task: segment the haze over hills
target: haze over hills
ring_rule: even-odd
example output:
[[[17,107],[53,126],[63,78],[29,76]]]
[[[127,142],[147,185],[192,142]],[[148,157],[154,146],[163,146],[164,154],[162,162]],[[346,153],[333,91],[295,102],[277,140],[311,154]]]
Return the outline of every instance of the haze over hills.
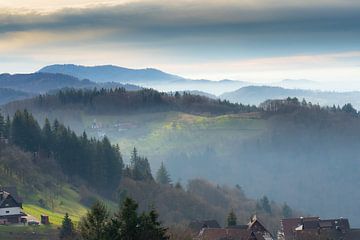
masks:
[[[35,95],[35,94],[27,92],[16,90],[8,88],[0,88],[0,105],[13,101],[22,99],[29,98]]]
[[[227,91],[231,91],[243,86],[250,85],[248,82],[231,80],[212,81],[203,79],[196,80],[188,79],[151,68],[143,69],[132,69],[110,65],[96,66],[85,66],[69,64],[60,65],[60,64],[47,66],[39,70],[39,72],[60,73],[74,76],[80,79],[88,79],[97,82],[114,82],[136,84],[144,87],[148,87],[167,92],[170,91],[178,91],[197,90],[217,95]]]
[[[318,214],[324,217],[348,216],[355,226],[360,226],[359,212],[357,206],[360,196],[356,189],[359,181],[357,156],[359,156],[360,117],[349,105],[341,109],[324,108],[292,100],[276,112],[264,112],[254,107],[242,107],[228,103],[190,95],[165,95],[152,90],[142,90],[142,92],[111,92],[93,93],[94,97],[82,92],[70,91],[55,95],[12,103],[2,108],[11,115],[16,109],[28,108],[41,123],[47,116],[51,120],[58,119],[66,125],[70,126],[80,135],[84,130],[90,137],[101,138],[106,135],[113,143],[117,143],[125,155],[135,146],[141,146],[142,151],[156,169],[163,161],[175,178],[185,180],[200,177],[231,185],[238,184],[252,197],[257,198],[264,194],[277,201],[286,201],[289,205],[309,214]],[[326,195],[318,194],[326,190]],[[353,197],[344,199],[344,195]]]
[[[49,73],[39,73],[21,74],[0,74],[0,105],[14,100],[24,99],[36,95],[40,93],[45,93],[53,91],[64,88],[108,88],[123,87],[128,90],[138,90],[142,88],[134,85],[116,83],[112,82],[96,83],[89,80],[81,80],[75,77],[68,75],[56,73],[57,74]]]
[[[360,92],[356,91],[348,92],[341,92],[319,91],[312,90],[292,89],[288,89],[279,87],[265,86],[247,86],[232,92],[228,92],[221,95],[220,96],[221,99],[226,99],[233,102],[258,105],[266,100],[271,99],[284,99],[288,97],[295,97],[300,100],[305,99],[310,102],[324,106],[340,105],[341,106],[347,103],[351,103],[355,107],[360,110]]]
[[[111,82],[132,83],[136,83],[141,82],[145,80],[148,81],[159,82],[166,81],[164,82],[180,80],[184,79],[178,76],[169,74],[156,69],[151,68],[143,69],[132,69],[110,65],[96,66],[85,66],[69,64],[60,65],[59,64],[54,65],[46,66],[40,69],[39,72],[54,73],[61,73],[69,75],[74,76],[80,79],[89,79],[98,82]]]

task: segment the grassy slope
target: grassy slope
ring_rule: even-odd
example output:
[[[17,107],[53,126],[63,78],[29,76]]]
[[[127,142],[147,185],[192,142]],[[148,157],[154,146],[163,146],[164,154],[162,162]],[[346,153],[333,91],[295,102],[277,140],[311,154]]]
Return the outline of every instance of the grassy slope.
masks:
[[[65,213],[68,213],[74,222],[78,222],[82,216],[86,213],[87,209],[84,205],[80,204],[80,198],[79,194],[75,191],[68,187],[63,187],[62,191],[62,195],[58,196],[54,201],[53,208],[49,209],[44,208],[39,206],[39,204],[34,201],[33,203],[25,203],[23,206],[25,212],[39,219],[40,219],[40,215],[48,215],[51,223],[57,226],[61,225],[63,217],[64,217]]]

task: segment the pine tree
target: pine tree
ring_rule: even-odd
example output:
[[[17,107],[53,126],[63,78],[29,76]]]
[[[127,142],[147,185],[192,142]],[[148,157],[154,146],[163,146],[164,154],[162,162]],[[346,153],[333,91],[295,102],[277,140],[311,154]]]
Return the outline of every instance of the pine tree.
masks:
[[[181,190],[183,189],[183,188],[180,181],[178,181],[177,183],[176,181],[175,188]]]
[[[97,201],[91,208],[87,213],[85,217],[81,219],[80,223],[79,224],[80,233],[83,239],[86,240],[107,240],[106,236],[107,226],[106,228],[107,223],[109,220],[109,213],[105,205],[101,202]]]
[[[150,165],[147,158],[145,156],[145,158],[138,155],[137,150],[134,146],[133,152],[132,152],[130,161],[131,163],[130,168],[131,172],[131,176],[134,180],[141,181],[153,181],[153,177],[151,171]]]
[[[48,119],[46,117],[44,126],[42,130],[42,147],[45,152],[49,154],[52,148],[53,139],[53,135],[51,127],[51,125]]]
[[[118,239],[129,240],[138,239],[139,232],[138,231],[138,223],[139,225],[137,213],[138,205],[133,199],[127,197],[124,201],[117,216],[119,220],[120,232],[120,238]]]
[[[10,138],[11,125],[11,121],[9,116],[8,114],[4,125],[4,137],[8,139]]]
[[[160,222],[158,220],[158,215],[156,211],[152,210],[148,213],[143,213],[139,216],[137,212],[138,208],[138,204],[134,200],[130,198],[126,198],[117,213],[115,213],[107,229],[107,239],[116,240],[133,240],[138,239],[165,240],[170,239],[166,235],[167,229],[162,227]]]
[[[227,218],[227,226],[229,227],[238,225],[237,224],[237,219],[236,215],[233,210],[231,210]]]
[[[167,229],[161,226],[161,224],[158,219],[158,213],[153,209],[148,213],[143,213],[139,218],[139,224],[140,232],[138,240],[139,239],[143,239],[162,240],[166,240],[170,238],[166,235]]]
[[[266,213],[271,214],[272,212],[271,206],[268,198],[266,197],[268,196],[264,196],[261,200],[260,198],[261,207]]]
[[[282,214],[284,218],[288,218],[292,217],[293,213],[292,214],[292,209],[286,204],[288,203],[284,203],[284,205],[282,207]]]
[[[71,219],[70,218],[68,214],[69,213],[66,213],[62,222],[62,225],[60,229],[60,239],[67,239],[69,240],[73,238],[75,234],[74,230],[74,226]]]
[[[168,172],[163,163],[164,162],[162,162],[160,167],[157,172],[156,177],[156,182],[162,184],[170,184],[171,182],[170,176]]]
[[[5,121],[3,116],[0,112],[0,137],[4,137],[5,123]]]

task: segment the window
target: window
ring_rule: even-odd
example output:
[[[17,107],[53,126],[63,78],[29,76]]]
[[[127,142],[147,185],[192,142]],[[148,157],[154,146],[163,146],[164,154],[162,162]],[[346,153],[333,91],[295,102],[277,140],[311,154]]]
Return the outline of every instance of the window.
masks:
[[[11,211],[6,211],[6,215],[7,214]]]

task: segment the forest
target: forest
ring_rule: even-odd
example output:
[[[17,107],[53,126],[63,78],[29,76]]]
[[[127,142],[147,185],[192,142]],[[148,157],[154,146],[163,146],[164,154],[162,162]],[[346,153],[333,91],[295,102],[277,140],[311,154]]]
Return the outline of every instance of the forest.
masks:
[[[48,94],[40,95],[34,99],[10,103],[5,107],[8,109],[17,109],[18,105],[30,109],[34,107],[38,107],[42,110],[50,110],[58,108],[66,109],[80,109],[93,114],[114,114],[134,112],[175,111],[180,111],[197,114],[213,114],[215,115],[257,111],[256,106],[230,103],[228,100],[217,100],[198,95],[182,92],[167,93],[161,92],[151,89],[144,89],[136,91],[128,91],[124,88],[117,88],[105,89],[105,88],[89,90],[85,89],[74,89],[70,88],[57,91],[53,94]]]
[[[114,212],[115,206],[130,197],[137,201],[139,214],[143,212],[151,212],[152,206],[156,208],[161,222],[169,228],[169,234],[180,235],[179,231],[187,232],[187,225],[191,220],[204,219],[217,219],[220,223],[225,224],[227,215],[230,211],[234,211],[238,216],[239,221],[246,223],[251,215],[255,212],[259,213],[274,233],[277,229],[280,217],[297,215],[296,211],[291,210],[287,204],[278,204],[270,200],[265,196],[256,200],[248,199],[239,185],[231,187],[217,185],[201,179],[190,180],[187,185],[177,181],[173,181],[164,163],[153,175],[148,158],[140,155],[135,147],[131,151],[129,163],[125,164],[122,155],[118,146],[112,145],[106,137],[101,140],[87,137],[86,132],[78,136],[73,131],[56,120],[52,124],[47,119],[41,126],[28,110],[18,110],[12,117],[0,115],[0,133],[1,137],[0,150],[1,154],[0,161],[1,180],[4,184],[15,185],[26,201],[52,211],[67,206],[63,199],[69,185],[79,196],[79,200],[69,199],[65,201],[73,201],[76,207],[81,209],[93,206],[99,199],[109,205],[109,211]],[[79,213],[76,218],[71,214],[71,218],[79,220],[83,215]]]

